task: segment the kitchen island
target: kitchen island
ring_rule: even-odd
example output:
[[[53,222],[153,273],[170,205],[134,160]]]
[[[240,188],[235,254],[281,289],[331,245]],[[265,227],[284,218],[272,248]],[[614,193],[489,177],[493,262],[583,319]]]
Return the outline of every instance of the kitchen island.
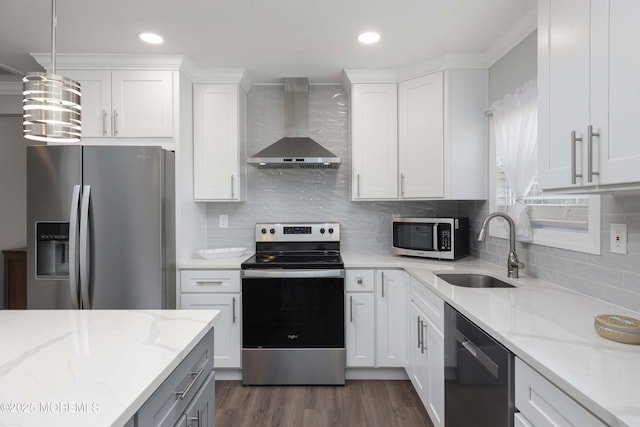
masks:
[[[41,426],[48,425],[81,426],[117,426],[126,425],[196,346],[202,347],[202,340],[212,340],[211,330],[219,315],[219,310],[27,310],[15,311],[3,310],[0,316],[0,426]]]

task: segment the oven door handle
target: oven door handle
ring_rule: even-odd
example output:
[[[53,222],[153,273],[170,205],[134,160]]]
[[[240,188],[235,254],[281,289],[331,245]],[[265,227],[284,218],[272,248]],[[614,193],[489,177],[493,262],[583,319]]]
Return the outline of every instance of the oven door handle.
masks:
[[[243,278],[344,278],[344,269],[311,269],[307,270],[289,269],[249,269],[247,270],[242,270]]]

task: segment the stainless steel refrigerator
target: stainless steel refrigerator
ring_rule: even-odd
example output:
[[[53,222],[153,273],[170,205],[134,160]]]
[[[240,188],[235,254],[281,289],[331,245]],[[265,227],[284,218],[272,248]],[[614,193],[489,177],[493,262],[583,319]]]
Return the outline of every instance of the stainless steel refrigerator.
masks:
[[[134,309],[175,308],[175,166],[174,153],[156,146],[28,146],[27,151],[27,257],[28,281],[27,296],[29,309],[65,308],[70,309]]]

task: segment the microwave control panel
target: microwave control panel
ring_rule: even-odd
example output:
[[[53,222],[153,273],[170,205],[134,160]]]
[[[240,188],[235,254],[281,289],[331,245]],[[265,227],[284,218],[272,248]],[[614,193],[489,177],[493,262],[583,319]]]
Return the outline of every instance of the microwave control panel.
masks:
[[[438,228],[439,246],[438,251],[451,251],[451,230],[449,224],[439,224]]]

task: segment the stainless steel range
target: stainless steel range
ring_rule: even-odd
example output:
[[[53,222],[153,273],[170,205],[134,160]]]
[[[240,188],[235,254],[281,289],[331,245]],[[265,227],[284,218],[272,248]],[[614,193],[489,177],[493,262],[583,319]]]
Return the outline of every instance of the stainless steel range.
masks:
[[[255,225],[256,254],[242,264],[242,309],[243,331],[242,366],[243,385],[299,384],[345,384],[344,306],[344,266],[340,253],[340,223],[267,223]]]

